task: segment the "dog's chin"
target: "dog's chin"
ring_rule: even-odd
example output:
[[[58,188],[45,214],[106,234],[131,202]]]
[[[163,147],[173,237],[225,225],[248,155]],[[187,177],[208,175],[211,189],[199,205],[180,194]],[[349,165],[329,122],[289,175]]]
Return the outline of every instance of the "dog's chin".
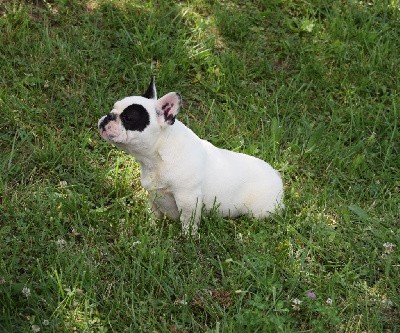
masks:
[[[106,141],[113,144],[117,144],[122,143],[123,139],[123,135],[116,135],[109,133],[105,130],[100,129],[100,136]]]
[[[100,136],[105,140],[108,141],[108,137],[106,131],[101,129],[98,131],[100,132]]]

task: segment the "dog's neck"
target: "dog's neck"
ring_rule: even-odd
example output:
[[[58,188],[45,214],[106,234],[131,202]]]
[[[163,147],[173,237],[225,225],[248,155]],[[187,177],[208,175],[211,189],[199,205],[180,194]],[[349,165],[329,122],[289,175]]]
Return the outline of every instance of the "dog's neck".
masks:
[[[117,147],[134,157],[141,167],[142,176],[146,177],[151,174],[158,174],[160,170],[158,170],[163,164],[164,157],[174,151],[174,155],[178,148],[174,146],[176,142],[183,141],[178,138],[188,131],[187,127],[177,120],[176,119],[174,125],[164,128],[156,141],[150,145],[141,147],[140,152],[133,146],[119,144],[116,144]]]
[[[135,159],[140,165],[143,171],[144,170],[153,170],[158,163],[159,163],[161,159],[158,154],[156,149],[155,148],[157,147],[149,147],[146,149],[139,152],[133,149],[128,146],[129,147],[124,147],[124,151],[133,156]]]
[[[152,171],[163,162],[159,152],[165,147],[163,146],[170,144],[169,138],[171,137],[173,129],[169,126],[163,130],[162,134],[153,144],[146,147],[141,146],[140,152],[132,146],[126,145],[116,145],[121,149],[135,158],[135,159],[141,166],[142,170]]]

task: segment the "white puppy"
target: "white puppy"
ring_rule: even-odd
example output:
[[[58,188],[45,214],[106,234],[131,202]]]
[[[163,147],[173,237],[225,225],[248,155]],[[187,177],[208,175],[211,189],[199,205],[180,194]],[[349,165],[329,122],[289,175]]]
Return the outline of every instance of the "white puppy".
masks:
[[[283,186],[280,174],[267,163],[255,157],[218,148],[207,141],[201,139],[191,130],[175,118],[179,110],[181,99],[179,94],[171,92],[157,100],[154,77],[144,95],[128,97],[116,102],[111,112],[98,121],[98,126],[102,138],[135,157],[141,167],[141,184],[150,194],[151,205],[155,215],[160,218],[165,215],[172,219],[181,219],[183,233],[196,234],[203,206],[209,212],[214,206],[222,216],[236,217],[247,214],[259,218],[266,217],[283,207]]]

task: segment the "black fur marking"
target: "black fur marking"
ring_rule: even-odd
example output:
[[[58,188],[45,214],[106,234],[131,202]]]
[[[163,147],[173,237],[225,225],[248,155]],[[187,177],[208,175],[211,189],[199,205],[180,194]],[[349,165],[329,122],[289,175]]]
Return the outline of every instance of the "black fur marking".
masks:
[[[173,125],[175,121],[175,116],[171,114],[168,114],[168,112],[169,112],[171,108],[169,108],[164,111],[164,118],[165,122],[171,125]]]
[[[122,124],[126,130],[137,131],[142,132],[150,123],[150,118],[148,113],[146,109],[142,105],[136,104],[132,104],[123,110],[123,111],[120,115],[120,117]]]
[[[170,103],[167,103],[162,106],[162,110],[163,110],[170,105],[168,104]]]
[[[100,127],[101,129],[105,130],[105,126],[111,121],[117,120],[116,119],[116,115],[112,113],[108,113],[110,114],[107,114],[103,121],[101,122]]]
[[[153,75],[149,86],[146,91],[142,96],[143,97],[150,99],[154,99],[156,94],[155,87],[155,79]]]

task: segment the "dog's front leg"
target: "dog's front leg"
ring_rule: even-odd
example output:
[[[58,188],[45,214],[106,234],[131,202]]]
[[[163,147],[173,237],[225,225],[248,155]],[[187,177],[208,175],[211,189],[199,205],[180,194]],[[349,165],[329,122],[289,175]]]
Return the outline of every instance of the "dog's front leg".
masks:
[[[175,201],[174,197],[171,193],[164,191],[158,191],[152,190],[154,191],[150,191],[150,208],[153,216],[157,219],[161,219],[167,217],[171,219],[179,219],[179,211]]]
[[[152,224],[155,224],[154,218],[157,219],[162,219],[164,216],[164,214],[157,205],[156,202],[157,196],[157,192],[154,190],[148,192],[150,196],[149,199],[149,209],[151,213],[152,217]]]
[[[202,196],[200,191],[194,191],[192,192],[184,192],[174,195],[177,206],[180,212],[180,219],[182,226],[182,231],[183,235],[187,236],[190,232],[192,236],[197,234],[198,227],[200,220],[201,216],[202,202]]]

